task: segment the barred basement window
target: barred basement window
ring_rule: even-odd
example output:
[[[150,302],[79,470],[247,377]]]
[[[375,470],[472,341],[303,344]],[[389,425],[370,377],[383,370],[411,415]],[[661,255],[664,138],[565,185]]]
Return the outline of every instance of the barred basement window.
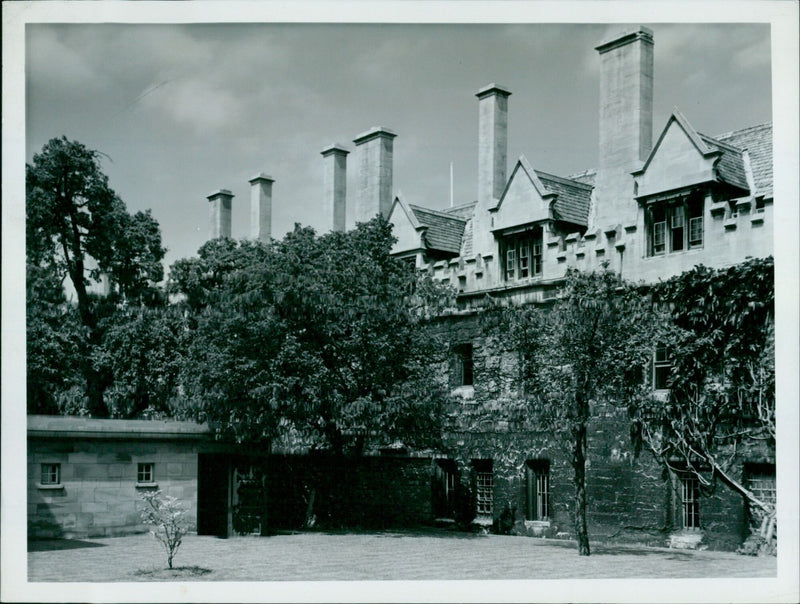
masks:
[[[151,483],[155,482],[154,477],[154,463],[139,463],[137,473],[137,483]]]
[[[680,477],[681,482],[682,516],[683,528],[690,530],[700,530],[699,502],[699,484],[696,477],[688,475],[684,475]]]
[[[41,464],[41,477],[40,484],[46,486],[59,485],[61,484],[60,463],[48,463],[44,464]]]
[[[758,499],[774,509],[776,505],[776,476],[774,464],[759,464],[749,463],[745,465],[745,485],[750,492]],[[749,520],[753,529],[759,529],[766,512],[762,508],[748,503],[747,507]]]
[[[545,460],[527,461],[526,472],[526,520],[547,520],[550,516],[550,507],[549,468],[549,461]]]
[[[775,505],[776,501],[776,489],[775,466],[770,464],[759,464],[748,467],[746,483],[747,487],[753,494],[757,498],[763,502],[770,505]]]
[[[476,504],[476,511],[478,516],[487,517],[492,517],[493,483],[493,475],[491,465],[491,460],[476,463],[476,486],[475,490]]]

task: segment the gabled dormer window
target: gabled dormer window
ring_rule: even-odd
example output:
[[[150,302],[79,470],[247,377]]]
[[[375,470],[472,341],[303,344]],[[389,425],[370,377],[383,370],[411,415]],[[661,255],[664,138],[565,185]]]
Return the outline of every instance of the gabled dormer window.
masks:
[[[535,229],[516,234],[503,236],[500,241],[501,251],[501,257],[504,263],[503,274],[506,281],[523,280],[542,275],[542,231],[540,227]]]
[[[701,195],[694,195],[690,197],[652,203],[646,208],[647,256],[654,256],[683,251],[702,247],[704,238],[703,217],[703,199]]]

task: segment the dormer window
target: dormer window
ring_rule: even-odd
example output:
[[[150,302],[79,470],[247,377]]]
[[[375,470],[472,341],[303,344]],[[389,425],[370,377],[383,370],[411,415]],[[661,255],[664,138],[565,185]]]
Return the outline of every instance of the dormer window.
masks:
[[[647,249],[648,256],[662,255],[702,247],[704,238],[703,219],[703,201],[702,196],[697,195],[685,199],[652,203],[646,210],[648,244]]]
[[[535,229],[502,237],[500,243],[502,252],[501,257],[504,261],[503,274],[506,281],[517,281],[542,276],[542,228]]]

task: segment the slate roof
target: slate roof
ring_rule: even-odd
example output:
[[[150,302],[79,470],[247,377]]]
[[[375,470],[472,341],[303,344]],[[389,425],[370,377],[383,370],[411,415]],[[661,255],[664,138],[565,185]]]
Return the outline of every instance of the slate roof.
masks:
[[[461,245],[466,219],[443,212],[420,207],[409,203],[409,207],[413,212],[420,225],[427,227],[424,236],[425,242],[428,248],[459,254]]]
[[[555,219],[569,222],[584,226],[588,226],[588,219],[592,186],[584,183],[550,174],[536,170],[536,175],[549,192],[555,193],[557,196],[553,207]]]
[[[716,165],[717,174],[722,181],[740,188],[749,191],[749,187],[748,183],[741,149],[698,132],[698,135],[711,150],[718,150],[723,153]]]
[[[716,140],[731,145],[748,153],[756,189],[755,194],[771,198],[773,194],[773,161],[772,138],[772,123],[767,123],[721,134],[715,137]]]
[[[139,420],[101,419],[73,416],[52,416],[31,415],[27,417],[27,429],[29,436],[68,438],[130,438],[153,439],[194,439],[211,437],[211,432],[207,425],[193,422],[169,420]]]

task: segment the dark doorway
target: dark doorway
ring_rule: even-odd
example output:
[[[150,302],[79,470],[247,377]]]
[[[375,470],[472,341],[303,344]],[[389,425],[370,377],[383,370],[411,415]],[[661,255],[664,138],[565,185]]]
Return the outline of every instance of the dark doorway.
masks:
[[[220,455],[200,454],[198,460],[198,511],[197,530],[199,535],[212,535],[220,537],[228,537],[229,464],[227,458]]]

